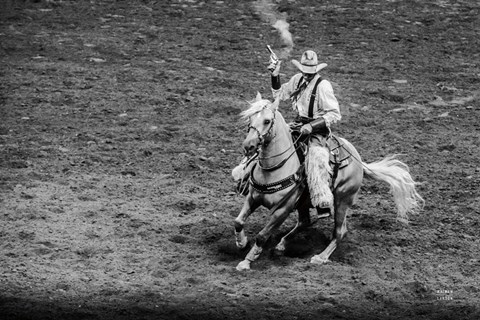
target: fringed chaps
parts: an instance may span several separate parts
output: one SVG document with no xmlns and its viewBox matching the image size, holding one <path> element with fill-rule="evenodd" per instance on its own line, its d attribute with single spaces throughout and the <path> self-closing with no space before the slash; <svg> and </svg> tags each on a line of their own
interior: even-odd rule
<svg viewBox="0 0 480 320">
<path fill-rule="evenodd" d="M 307 180 L 310 193 L 311 202 L 314 207 L 329 207 L 333 210 L 333 195 L 330 187 L 330 183 L 332 170 L 329 164 L 329 152 L 327 148 L 313 145 L 311 144 L 305 160 L 305 168 L 307 176 Z"/>
</svg>

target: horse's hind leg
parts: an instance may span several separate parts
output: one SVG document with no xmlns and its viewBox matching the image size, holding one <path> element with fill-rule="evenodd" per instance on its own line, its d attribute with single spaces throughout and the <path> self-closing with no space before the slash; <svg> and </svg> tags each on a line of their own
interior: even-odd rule
<svg viewBox="0 0 480 320">
<path fill-rule="evenodd" d="M 286 248 L 286 243 L 291 239 L 298 233 L 312 225 L 310 217 L 309 203 L 305 202 L 299 201 L 301 204 L 298 208 L 298 218 L 297 223 L 293 229 L 280 240 L 275 249 L 280 252 L 284 252 Z M 307 203 L 303 205 L 302 203 Z"/>
<path fill-rule="evenodd" d="M 320 254 L 316 255 L 311 258 L 311 263 L 322 264 L 326 263 L 331 255 L 336 249 L 338 244 L 344 237 L 347 232 L 346 219 L 346 215 L 347 211 L 350 206 L 350 202 L 344 200 L 341 202 L 335 204 L 335 211 L 334 215 L 335 219 L 335 222 L 332 239 L 328 246 Z"/>
</svg>

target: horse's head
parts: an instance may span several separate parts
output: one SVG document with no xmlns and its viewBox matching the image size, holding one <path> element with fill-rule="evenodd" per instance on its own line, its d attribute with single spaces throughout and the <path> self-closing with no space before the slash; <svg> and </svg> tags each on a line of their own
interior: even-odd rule
<svg viewBox="0 0 480 320">
<path fill-rule="evenodd" d="M 259 147 L 268 145 L 276 135 L 275 123 L 279 101 L 278 99 L 273 103 L 266 99 L 262 99 L 260 94 L 258 92 L 256 99 L 250 103 L 250 108 L 241 113 L 242 117 L 248 121 L 248 132 L 243 144 L 244 152 L 246 156 L 252 156 L 257 151 Z"/>
</svg>

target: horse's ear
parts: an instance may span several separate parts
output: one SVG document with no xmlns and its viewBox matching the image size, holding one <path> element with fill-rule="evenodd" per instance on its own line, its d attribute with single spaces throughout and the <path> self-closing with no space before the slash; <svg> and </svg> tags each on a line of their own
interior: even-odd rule
<svg viewBox="0 0 480 320">
<path fill-rule="evenodd" d="M 272 109 L 275 111 L 277 111 L 278 108 L 280 103 L 280 99 L 278 96 L 272 104 Z"/>
<path fill-rule="evenodd" d="M 262 96 L 261 96 L 260 92 L 257 92 L 256 99 L 255 97 L 255 102 L 262 100 Z"/>
</svg>

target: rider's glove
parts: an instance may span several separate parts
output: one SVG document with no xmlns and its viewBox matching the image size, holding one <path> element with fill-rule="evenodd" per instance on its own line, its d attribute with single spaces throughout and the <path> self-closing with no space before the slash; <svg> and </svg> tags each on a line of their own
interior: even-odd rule
<svg viewBox="0 0 480 320">
<path fill-rule="evenodd" d="M 298 122 L 290 122 L 289 124 L 288 122 L 289 128 L 290 126 L 291 131 L 295 131 L 300 132 L 300 128 L 304 125 L 302 123 Z"/>
<path fill-rule="evenodd" d="M 305 138 L 311 135 L 312 131 L 313 130 L 311 125 L 309 124 L 304 124 L 300 129 L 300 136 L 304 138 Z"/>
</svg>

